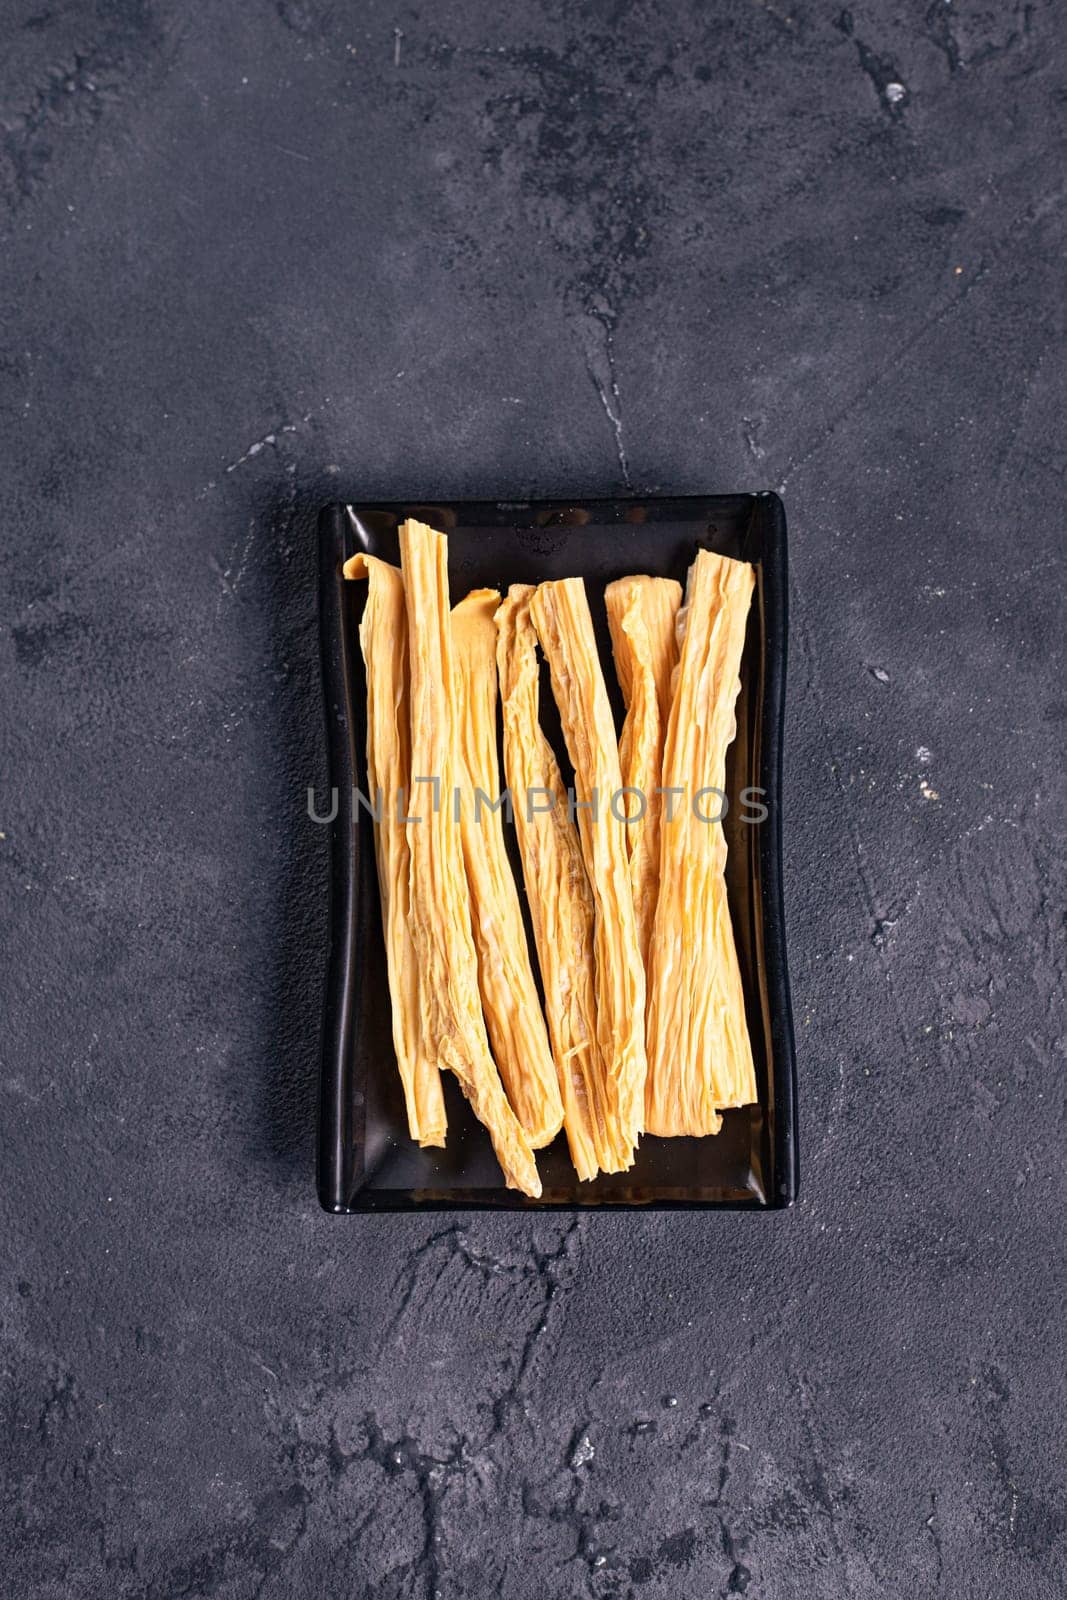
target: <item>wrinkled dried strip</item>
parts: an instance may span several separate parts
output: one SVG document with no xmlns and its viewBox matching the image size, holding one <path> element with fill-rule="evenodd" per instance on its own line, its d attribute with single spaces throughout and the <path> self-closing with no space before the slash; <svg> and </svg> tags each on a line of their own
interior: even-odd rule
<svg viewBox="0 0 1067 1600">
<path fill-rule="evenodd" d="M 539 585 L 530 603 L 531 617 L 550 668 L 553 688 L 575 777 L 580 839 L 595 906 L 594 957 L 598 1037 L 623 1136 L 633 1150 L 641 1133 L 646 1072 L 645 1033 L 645 972 L 639 951 L 624 826 L 612 806 L 622 786 L 615 726 L 600 665 L 584 583 L 579 577 Z"/>
<path fill-rule="evenodd" d="M 359 633 L 366 670 L 368 798 L 375 810 L 374 835 L 392 1011 L 393 1042 L 403 1088 L 410 1136 L 424 1146 L 445 1145 L 446 1115 L 439 1070 L 426 1047 L 419 1000 L 417 965 L 410 924 L 409 853 L 406 827 L 400 822 L 410 764 L 407 695 L 408 672 L 407 631 L 403 581 L 399 569 L 361 552 L 344 564 L 345 579 L 368 579 L 368 592 Z"/>
<path fill-rule="evenodd" d="M 588 1182 L 599 1171 L 625 1171 L 633 1156 L 606 1093 L 606 1076 L 597 1037 L 593 950 L 594 906 L 576 827 L 568 816 L 567 797 L 556 760 L 540 726 L 537 638 L 529 615 L 533 586 L 513 584 L 497 612 L 499 677 L 503 716 L 505 776 L 514 801 L 514 817 L 545 999 L 545 1010 L 564 1110 L 564 1128 L 573 1165 L 580 1179 Z"/>
<path fill-rule="evenodd" d="M 646 1097 L 646 1130 L 659 1135 L 703 1135 L 719 1131 L 721 1108 L 751 1103 L 756 1097 L 755 1076 L 724 875 L 727 847 L 720 823 L 701 821 L 692 803 L 701 787 L 724 790 L 727 749 L 736 732 L 735 705 L 754 574 L 750 565 L 700 550 L 689 573 L 685 600 L 678 617 L 680 656 L 663 758 L 663 784 L 685 787 L 672 819 L 665 815 L 661 829 L 660 886 L 652 943 L 652 979 L 648 1019 L 649 1070 Z M 714 793 L 699 803 L 705 815 L 715 816 L 722 804 Z"/>
<path fill-rule="evenodd" d="M 457 763 L 462 844 L 468 882 L 482 1002 L 493 1052 L 509 1099 L 533 1149 L 549 1144 L 563 1125 L 563 1109 L 555 1067 L 531 965 L 520 901 L 506 850 L 501 812 L 496 806 L 501 796 L 497 751 L 497 633 L 494 616 L 501 599 L 497 590 L 472 591 L 452 611 Z"/>
<path fill-rule="evenodd" d="M 536 1197 L 542 1190 L 531 1147 L 504 1093 L 489 1047 L 478 989 L 478 971 L 460 834 L 450 815 L 455 766 L 453 739 L 451 630 L 447 570 L 447 538 L 425 525 L 410 519 L 400 529 L 401 562 L 411 626 L 409 632 L 411 763 L 411 808 L 422 821 L 409 823 L 410 875 L 413 935 L 420 964 L 420 990 L 430 1045 L 440 1065 L 454 1071 L 478 1119 L 486 1126 L 508 1185 Z"/>
<path fill-rule="evenodd" d="M 617 674 L 627 710 L 618 748 L 623 785 L 638 792 L 628 798 L 627 846 L 639 946 L 648 981 L 649 954 L 659 883 L 659 842 L 663 797 L 659 794 L 664 740 L 669 713 L 671 676 L 677 659 L 675 624 L 682 595 L 681 586 L 674 580 L 635 575 L 612 582 L 604 594 Z"/>
</svg>

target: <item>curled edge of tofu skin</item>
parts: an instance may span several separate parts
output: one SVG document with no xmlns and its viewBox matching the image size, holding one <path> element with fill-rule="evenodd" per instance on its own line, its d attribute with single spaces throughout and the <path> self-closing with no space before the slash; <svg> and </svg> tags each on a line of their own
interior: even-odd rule
<svg viewBox="0 0 1067 1600">
<path fill-rule="evenodd" d="M 410 767 L 407 701 L 407 627 L 403 581 L 399 569 L 360 551 L 346 562 L 342 571 L 347 580 L 367 579 L 367 596 L 358 634 L 365 665 L 367 709 L 366 754 L 369 798 L 376 811 L 374 837 L 392 1011 L 392 1034 L 411 1136 L 422 1146 L 444 1146 L 447 1120 L 439 1069 L 427 1050 L 419 999 L 418 972 L 411 927 L 409 889 L 410 863 L 407 830 L 399 818 Z"/>
<path fill-rule="evenodd" d="M 542 1193 L 531 1146 L 506 1097 L 491 1054 L 479 994 L 477 961 L 460 835 L 449 814 L 455 768 L 451 628 L 447 568 L 447 537 L 411 518 L 400 529 L 401 564 L 409 615 L 409 656 L 412 804 L 423 820 L 409 825 L 410 875 L 413 937 L 419 959 L 420 989 L 430 1046 L 440 1065 L 454 1072 L 478 1119 L 486 1127 L 507 1184 L 534 1198 Z M 438 779 L 436 806 L 431 786 L 416 784 L 417 779 Z"/>
<path fill-rule="evenodd" d="M 755 580 L 752 566 L 701 549 L 689 571 L 685 597 L 677 622 L 680 650 L 663 758 L 663 784 L 685 786 L 685 801 L 661 828 L 660 884 L 652 944 L 652 980 L 648 1011 L 647 1132 L 663 1136 L 701 1136 L 719 1132 L 721 1109 L 750 1103 L 756 1099 L 755 1076 L 725 879 L 726 845 L 721 823 L 705 823 L 694 815 L 691 799 L 702 786 L 724 787 L 727 749 L 736 731 L 735 709 L 747 620 Z"/>
<path fill-rule="evenodd" d="M 553 691 L 575 776 L 581 845 L 594 901 L 594 971 L 597 1005 L 597 1029 L 607 1076 L 623 1135 L 633 1153 L 643 1126 L 646 1071 L 645 1026 L 645 973 L 639 950 L 623 822 L 615 815 L 611 802 L 622 786 L 615 727 L 596 644 L 584 581 L 574 578 L 540 584 L 530 601 L 530 614 L 550 669 Z M 598 803 L 595 821 L 587 805 L 594 800 Z"/>
<path fill-rule="evenodd" d="M 452 609 L 457 763 L 461 839 L 468 883 L 482 1003 L 495 1060 L 512 1107 L 534 1150 L 548 1145 L 562 1127 L 564 1112 L 554 1062 L 533 974 L 518 892 L 507 854 L 501 814 L 498 808 L 500 778 L 497 754 L 497 631 L 494 618 L 501 596 L 495 589 L 473 590 Z M 479 800 L 479 792 L 493 802 L 492 808 Z"/>
<path fill-rule="evenodd" d="M 622 1172 L 632 1164 L 632 1145 L 624 1135 L 607 1078 L 597 1033 L 593 951 L 594 905 L 576 826 L 568 814 L 567 796 L 556 759 L 540 725 L 538 643 L 529 612 L 534 585 L 511 585 L 496 614 L 505 775 L 514 800 L 514 817 L 545 1002 L 545 1010 L 564 1110 L 564 1129 L 572 1162 L 580 1181 L 590 1181 L 600 1172 Z"/>
</svg>

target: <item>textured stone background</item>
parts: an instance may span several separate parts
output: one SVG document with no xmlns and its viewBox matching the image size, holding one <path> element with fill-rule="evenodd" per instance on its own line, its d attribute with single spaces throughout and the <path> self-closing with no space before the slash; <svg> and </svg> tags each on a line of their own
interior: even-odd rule
<svg viewBox="0 0 1067 1600">
<path fill-rule="evenodd" d="M 2 1544 L 4 1597 L 582 1599 L 1062 1596 L 1067 1585 L 1064 1389 L 1064 470 L 1064 22 L 1051 3 L 643 1 L 348 6 L 339 0 L 7 0 L 0 25 L 0 723 Z M 325 837 L 303 819 L 304 784 L 322 779 L 311 518 L 326 497 L 610 492 L 781 487 L 791 520 L 794 585 L 787 808 L 790 933 L 802 1088 L 803 1200 L 788 1215 L 329 1220 L 316 1209 L 311 1170 L 316 1028 L 324 950 Z"/>
</svg>

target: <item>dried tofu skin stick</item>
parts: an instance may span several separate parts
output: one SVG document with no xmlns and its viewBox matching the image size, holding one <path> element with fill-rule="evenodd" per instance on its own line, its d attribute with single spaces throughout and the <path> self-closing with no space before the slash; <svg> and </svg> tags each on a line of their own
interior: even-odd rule
<svg viewBox="0 0 1067 1600">
<path fill-rule="evenodd" d="M 575 824 L 568 815 L 567 796 L 555 757 L 540 727 L 537 638 L 529 615 L 534 586 L 513 584 L 497 612 L 497 655 L 502 708 L 505 773 L 510 792 L 544 995 L 546 1015 L 564 1111 L 564 1127 L 573 1166 L 582 1182 L 593 1179 L 599 1170 L 616 1173 L 629 1167 L 633 1153 L 606 1092 L 606 1077 L 597 1036 L 593 953 L 594 905 Z"/>
<path fill-rule="evenodd" d="M 507 855 L 500 809 L 500 781 L 497 754 L 497 631 L 494 618 L 501 596 L 495 589 L 474 591 L 452 609 L 455 725 L 461 837 L 468 883 L 482 1003 L 494 1056 L 510 1102 L 534 1150 L 551 1143 L 563 1124 L 563 1107 L 545 1022 L 532 971 L 520 901 Z"/>
<path fill-rule="evenodd" d="M 490 1052 L 478 987 L 478 971 L 460 834 L 450 815 L 454 776 L 452 656 L 446 537 L 412 518 L 400 528 L 401 561 L 409 618 L 409 650 L 412 814 L 422 820 L 408 823 L 412 925 L 420 972 L 420 991 L 430 1047 L 440 1065 L 454 1072 L 475 1113 L 487 1129 L 507 1184 L 535 1198 L 542 1190 L 530 1144 L 506 1098 Z"/>
<path fill-rule="evenodd" d="M 374 835 L 392 1009 L 393 1042 L 403 1087 L 410 1135 L 423 1146 L 445 1145 L 446 1115 L 439 1070 L 426 1045 L 419 1001 L 418 972 L 411 928 L 409 890 L 409 850 L 406 828 L 401 821 L 410 765 L 407 695 L 408 676 L 407 631 L 403 581 L 399 569 L 360 552 L 344 564 L 345 579 L 368 579 L 368 593 L 359 632 L 366 670 L 368 798 L 375 811 Z"/>
<path fill-rule="evenodd" d="M 652 945 L 652 978 L 648 1017 L 647 1131 L 661 1135 L 704 1135 L 719 1131 L 721 1108 L 752 1103 L 756 1098 L 755 1076 L 724 875 L 726 846 L 721 823 L 702 821 L 692 803 L 703 786 L 724 791 L 727 749 L 736 732 L 735 709 L 748 613 L 755 582 L 752 566 L 701 550 L 689 572 L 685 600 L 678 617 L 680 656 L 663 758 L 663 786 L 684 787 L 684 795 L 661 829 L 660 885 Z M 704 816 L 714 816 L 722 806 L 714 794 L 697 802 Z"/>
<path fill-rule="evenodd" d="M 617 674 L 627 711 L 618 746 L 623 785 L 639 793 L 628 798 L 627 844 L 639 946 L 648 982 L 650 946 L 659 884 L 659 843 L 663 796 L 657 792 L 661 782 L 662 754 L 670 703 L 671 678 L 677 658 L 675 623 L 682 596 L 681 586 L 674 580 L 635 576 L 614 581 L 604 594 Z"/>
<path fill-rule="evenodd" d="M 672 698 L 672 677 L 678 659 L 677 618 L 682 599 L 682 587 L 676 580 L 637 575 L 617 580 L 607 587 L 605 594 L 609 626 L 620 684 L 627 707 L 632 703 L 631 651 L 619 651 L 619 623 L 624 612 L 635 606 L 649 634 L 652 670 L 659 713 L 665 731 L 669 716 Z"/>
<path fill-rule="evenodd" d="M 610 1088 L 624 1138 L 633 1151 L 642 1128 L 646 1072 L 645 1029 L 645 974 L 639 948 L 627 857 L 626 826 L 612 808 L 622 784 L 615 727 L 598 655 L 583 579 L 575 578 L 540 584 L 530 603 L 531 616 L 548 663 L 567 747 L 574 768 L 581 846 L 594 901 L 594 970 L 597 1006 L 597 1030 Z"/>
</svg>

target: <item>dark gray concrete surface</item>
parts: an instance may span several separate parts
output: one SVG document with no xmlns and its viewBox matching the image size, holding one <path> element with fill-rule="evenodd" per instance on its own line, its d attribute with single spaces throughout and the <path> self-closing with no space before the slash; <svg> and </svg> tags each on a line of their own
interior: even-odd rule
<svg viewBox="0 0 1067 1600">
<path fill-rule="evenodd" d="M 8 0 L 0 24 L 0 714 L 2 1590 L 6 1600 L 331 1597 L 675 1600 L 1061 1596 L 1067 1588 L 1064 1389 L 1064 378 L 1065 28 L 1052 3 L 699 3 L 346 5 L 337 0 Z M 315 1045 L 325 941 L 325 836 L 304 818 L 305 784 L 323 780 L 312 543 L 314 509 L 330 496 L 612 493 L 780 487 L 790 516 L 794 589 L 786 801 L 789 919 L 801 1080 L 803 1197 L 790 1215 L 327 1219 L 316 1207 L 312 1168 Z"/>
</svg>

